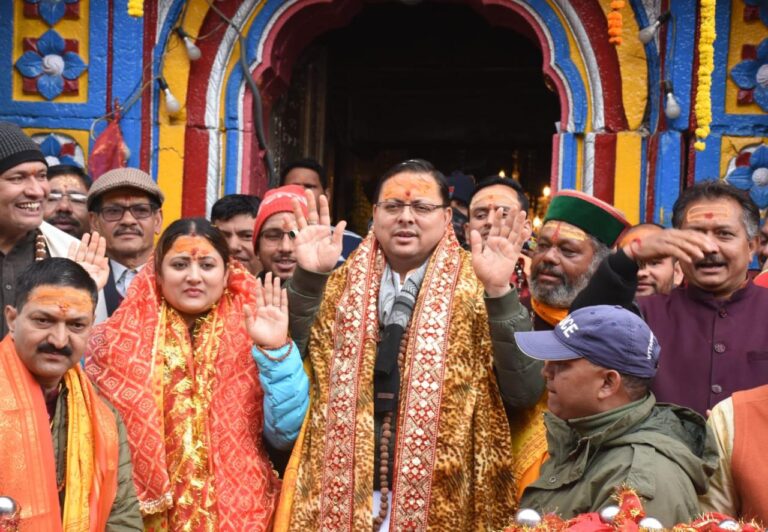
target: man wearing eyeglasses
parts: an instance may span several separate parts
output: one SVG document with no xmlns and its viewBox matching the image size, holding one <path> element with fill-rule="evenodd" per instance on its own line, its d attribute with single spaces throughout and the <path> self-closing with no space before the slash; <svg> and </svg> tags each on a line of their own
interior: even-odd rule
<svg viewBox="0 0 768 532">
<path fill-rule="evenodd" d="M 477 230 L 471 234 L 472 256 L 458 245 L 452 226 L 448 186 L 443 176 L 426 160 L 408 160 L 393 167 L 380 178 L 373 210 L 373 229 L 342 266 L 332 272 L 342 248 L 343 220 L 331 230 L 327 198 L 306 194 L 309 217 L 294 209 L 299 230 L 294 241 L 297 267 L 288 287 L 291 336 L 310 361 L 313 401 L 299 444 L 296 482 L 285 481 L 278 515 L 290 515 L 289 530 L 490 530 L 503 528 L 513 514 L 515 487 L 510 433 L 493 367 L 493 350 L 498 348 L 493 329 L 513 327 L 505 302 L 510 292 L 509 281 L 527 233 L 523 213 L 513 212 L 483 242 Z M 530 319 L 519 324 L 530 329 Z M 504 261 L 491 260 L 501 254 Z"/>
<path fill-rule="evenodd" d="M 153 251 L 155 235 L 160 233 L 162 226 L 162 206 L 165 196 L 150 175 L 137 168 L 118 168 L 105 173 L 96 180 L 88 193 L 87 204 L 91 227 L 106 238 L 110 269 L 110 276 L 104 291 L 109 316 L 115 311 L 126 294 L 133 279 L 144 266 Z"/>
<path fill-rule="evenodd" d="M 307 201 L 304 195 L 304 187 L 299 185 L 286 185 L 267 191 L 261 203 L 254 223 L 253 238 L 253 245 L 263 268 L 260 276 L 263 280 L 266 273 L 271 271 L 273 275 L 280 278 L 282 282 L 291 278 L 296 267 L 295 247 L 294 240 L 297 230 L 296 219 L 293 212 L 293 200 L 298 201 L 306 214 Z"/>
<path fill-rule="evenodd" d="M 86 206 L 88 190 L 93 182 L 83 169 L 77 166 L 61 164 L 49 167 L 47 175 L 50 189 L 44 208 L 44 218 L 46 222 L 79 239 L 85 233 L 90 231 L 89 215 Z"/>
</svg>

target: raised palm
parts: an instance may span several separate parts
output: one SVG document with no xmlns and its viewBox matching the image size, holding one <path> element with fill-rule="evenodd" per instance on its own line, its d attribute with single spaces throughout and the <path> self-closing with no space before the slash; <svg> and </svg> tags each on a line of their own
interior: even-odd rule
<svg viewBox="0 0 768 532">
<path fill-rule="evenodd" d="M 295 254 L 298 265 L 304 270 L 321 273 L 330 272 L 337 263 L 342 251 L 343 233 L 347 223 L 341 220 L 332 231 L 331 227 L 328 202 L 326 196 L 320 196 L 319 205 L 316 205 L 314 194 L 308 190 L 305 194 L 308 207 L 308 214 L 306 218 L 297 200 L 293 200 L 294 213 L 297 221 L 298 232 L 294 242 L 295 246 Z"/>
<path fill-rule="evenodd" d="M 67 257 L 76 262 L 85 269 L 95 282 L 99 290 L 103 289 L 107 284 L 109 275 L 109 263 L 106 254 L 106 240 L 95 231 L 92 233 L 84 233 L 79 243 L 74 242 L 69 246 Z"/>
<path fill-rule="evenodd" d="M 277 276 L 273 279 L 271 273 L 267 273 L 263 285 L 258 278 L 255 293 L 255 306 L 252 308 L 248 306 L 244 307 L 245 323 L 246 329 L 254 344 L 265 349 L 271 349 L 278 348 L 286 344 L 288 335 L 288 306 L 286 289 L 280 289 L 280 280 Z"/>
<path fill-rule="evenodd" d="M 472 257 L 472 264 L 478 278 L 483 284 L 487 293 L 493 297 L 502 295 L 510 290 L 509 282 L 520 256 L 523 244 L 530 238 L 531 230 L 525 222 L 526 212 L 513 210 L 504 218 L 494 211 L 489 213 L 491 229 L 485 243 L 477 230 L 471 232 L 470 238 Z"/>
</svg>

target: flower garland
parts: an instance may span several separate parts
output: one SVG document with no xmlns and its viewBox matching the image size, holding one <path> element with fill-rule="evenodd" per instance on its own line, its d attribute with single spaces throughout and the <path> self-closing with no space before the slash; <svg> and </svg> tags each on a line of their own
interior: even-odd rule
<svg viewBox="0 0 768 532">
<path fill-rule="evenodd" d="M 607 14 L 609 42 L 615 46 L 621 45 L 622 41 L 622 16 L 619 11 L 623 8 L 625 4 L 624 0 L 612 0 L 610 3 L 611 11 Z"/>
<path fill-rule="evenodd" d="M 129 17 L 130 16 L 137 17 L 142 17 L 144 13 L 144 4 L 143 0 L 128 0 L 127 7 Z"/>
<path fill-rule="evenodd" d="M 714 48 L 713 44 L 716 38 L 715 23 L 716 0 L 701 0 L 699 39 L 698 50 L 699 56 L 697 93 L 695 103 L 696 125 L 695 135 L 697 139 L 694 145 L 696 150 L 701 151 L 705 150 L 705 140 L 710 132 L 710 125 L 712 118 L 712 105 L 711 101 L 712 73 L 714 69 Z"/>
</svg>

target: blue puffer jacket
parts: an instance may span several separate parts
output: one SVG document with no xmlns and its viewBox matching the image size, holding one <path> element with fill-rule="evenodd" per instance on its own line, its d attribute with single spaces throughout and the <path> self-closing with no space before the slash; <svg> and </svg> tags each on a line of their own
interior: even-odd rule
<svg viewBox="0 0 768 532">
<path fill-rule="evenodd" d="M 308 408 L 309 400 L 309 381 L 304 369 L 299 351 L 295 343 L 291 342 L 289 355 L 281 361 L 271 360 L 255 347 L 251 350 L 258 367 L 261 385 L 264 391 L 264 436 L 272 447 L 281 450 L 290 449 L 297 437 Z M 278 359 L 285 355 L 285 348 L 275 350 L 266 350 L 270 358 Z"/>
</svg>

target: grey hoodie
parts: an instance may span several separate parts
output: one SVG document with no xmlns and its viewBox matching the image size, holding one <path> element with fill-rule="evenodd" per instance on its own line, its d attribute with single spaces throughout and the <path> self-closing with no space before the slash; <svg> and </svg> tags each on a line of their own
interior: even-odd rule
<svg viewBox="0 0 768 532">
<path fill-rule="evenodd" d="M 625 485 L 632 488 L 641 496 L 647 515 L 654 517 L 667 527 L 695 518 L 701 514 L 696 495 L 706 492 L 709 478 L 717 466 L 718 453 L 714 439 L 703 418 L 692 410 L 674 405 L 657 404 L 654 396 L 650 394 L 646 398 L 613 410 L 592 416 L 564 421 L 549 413 L 545 414 L 550 457 L 542 466 L 540 478 L 525 489 L 520 508 L 532 508 L 540 512 L 556 512 L 564 518 L 587 512 L 598 511 L 616 502 L 613 498 L 616 489 Z"/>
</svg>

